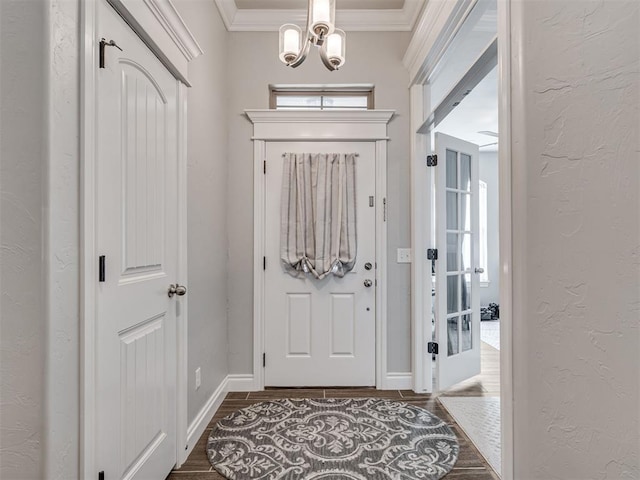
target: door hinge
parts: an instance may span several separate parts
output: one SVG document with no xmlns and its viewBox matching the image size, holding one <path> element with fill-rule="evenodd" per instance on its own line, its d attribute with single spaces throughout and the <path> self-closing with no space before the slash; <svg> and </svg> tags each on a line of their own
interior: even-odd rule
<svg viewBox="0 0 640 480">
<path fill-rule="evenodd" d="M 99 473 L 98 471 L 98 480 L 104 480 L 105 478 L 105 473 L 104 471 L 100 471 Z"/>
<path fill-rule="evenodd" d="M 433 154 L 435 155 L 428 155 L 427 158 L 427 167 L 432 167 L 437 166 L 438 160 L 437 155 Z"/>
<path fill-rule="evenodd" d="M 266 353 L 263 353 L 263 368 L 267 367 L 266 366 Z"/>
<path fill-rule="evenodd" d="M 383 222 L 386 222 L 387 216 L 387 202 L 386 198 L 387 197 L 383 198 Z"/>
<path fill-rule="evenodd" d="M 266 257 L 267 256 L 263 257 L 263 270 L 266 270 Z"/>
<path fill-rule="evenodd" d="M 427 252 L 427 259 L 430 260 L 437 260 L 438 258 L 438 250 L 436 249 L 428 249 Z"/>
<path fill-rule="evenodd" d="M 263 173 L 266 174 L 266 170 L 267 166 L 266 168 L 267 163 L 265 159 L 263 162 Z"/>
<path fill-rule="evenodd" d="M 428 342 L 427 345 L 427 350 L 429 354 L 438 354 L 438 343 L 434 342 Z"/>
<path fill-rule="evenodd" d="M 105 257 L 106 256 L 103 255 L 99 256 L 99 282 L 105 282 L 106 280 L 106 274 Z"/>
</svg>

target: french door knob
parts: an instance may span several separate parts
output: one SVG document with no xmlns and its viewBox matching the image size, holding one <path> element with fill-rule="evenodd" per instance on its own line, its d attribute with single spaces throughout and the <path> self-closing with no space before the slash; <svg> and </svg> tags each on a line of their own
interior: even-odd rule
<svg viewBox="0 0 640 480">
<path fill-rule="evenodd" d="M 372 286 L 373 284 L 372 280 L 368 279 L 365 279 L 364 282 L 364 286 L 368 288 Z"/>
<path fill-rule="evenodd" d="M 480 274 L 484 273 L 484 268 L 478 267 L 479 268 L 475 268 L 475 273 Z"/>
<path fill-rule="evenodd" d="M 168 295 L 171 299 L 174 295 L 183 296 L 187 293 L 187 288 L 178 284 L 171 284 L 168 291 Z"/>
</svg>

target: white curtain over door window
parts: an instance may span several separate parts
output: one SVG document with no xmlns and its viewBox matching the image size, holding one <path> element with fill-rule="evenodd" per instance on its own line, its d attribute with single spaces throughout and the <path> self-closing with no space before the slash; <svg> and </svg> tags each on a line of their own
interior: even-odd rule
<svg viewBox="0 0 640 480">
<path fill-rule="evenodd" d="M 284 157 L 281 208 L 281 258 L 285 271 L 295 277 L 304 277 L 307 273 L 320 280 L 330 274 L 341 277 L 354 268 L 357 249 L 355 160 L 358 154 L 302 154 L 286 153 Z"/>
</svg>

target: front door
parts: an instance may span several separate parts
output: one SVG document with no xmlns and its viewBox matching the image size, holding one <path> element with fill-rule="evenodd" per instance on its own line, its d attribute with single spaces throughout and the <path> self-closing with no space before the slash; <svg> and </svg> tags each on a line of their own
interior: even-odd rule
<svg viewBox="0 0 640 480">
<path fill-rule="evenodd" d="M 176 462 L 176 329 L 178 297 L 168 298 L 168 288 L 177 278 L 177 81 L 106 2 L 99 1 L 98 38 L 113 40 L 122 50 L 112 46 L 105 47 L 105 65 L 97 73 L 97 86 L 96 249 L 104 259 L 104 278 L 98 283 L 96 346 L 96 399 L 97 417 L 95 451 L 98 470 L 105 472 L 105 479 L 164 479 Z"/>
<path fill-rule="evenodd" d="M 381 205 L 375 205 L 375 144 L 355 142 L 268 142 L 267 149 L 265 216 L 266 221 L 265 234 L 266 268 L 265 275 L 265 386 L 375 386 L 376 267 L 375 250 L 375 211 Z M 341 279 L 330 274 L 320 281 L 309 276 L 302 279 L 293 277 L 284 271 L 280 261 L 280 227 L 281 195 L 283 176 L 283 157 L 284 153 L 357 153 L 356 168 L 357 253 L 355 267 Z"/>
<path fill-rule="evenodd" d="M 478 174 L 479 146 L 441 133 L 435 133 L 435 146 L 438 162 L 436 167 L 435 196 L 436 236 L 438 255 L 436 263 L 436 334 L 439 350 L 437 361 L 438 390 L 442 391 L 457 383 L 480 373 L 481 366 L 480 349 L 480 313 L 478 256 L 479 250 L 479 202 L 478 198 L 479 180 Z"/>
</svg>

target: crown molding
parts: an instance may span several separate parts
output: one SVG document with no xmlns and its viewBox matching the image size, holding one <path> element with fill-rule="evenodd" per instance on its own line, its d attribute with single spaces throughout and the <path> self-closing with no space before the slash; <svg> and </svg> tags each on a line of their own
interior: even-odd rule
<svg viewBox="0 0 640 480">
<path fill-rule="evenodd" d="M 258 109 L 256 110 L 245 110 L 245 114 L 254 124 L 263 123 L 295 123 L 299 122 L 316 123 L 333 123 L 337 122 L 346 123 L 376 123 L 387 124 L 395 113 L 395 110 L 338 110 L 334 111 L 328 110 L 286 110 Z"/>
<path fill-rule="evenodd" d="M 112 6 L 174 75 L 188 86 L 188 63 L 203 53 L 202 49 L 184 21 L 174 6 L 171 0 L 107 0 Z"/>
<path fill-rule="evenodd" d="M 297 111 L 275 110 L 245 110 L 245 114 L 253 124 L 253 140 L 274 141 L 342 141 L 376 141 L 388 139 L 387 126 L 394 114 L 394 110 L 328 111 L 317 111 L 309 110 Z"/>
<path fill-rule="evenodd" d="M 346 31 L 411 31 L 423 4 L 425 0 L 406 0 L 402 9 L 337 10 L 336 21 L 340 28 Z M 224 23 L 228 31 L 278 31 L 280 26 L 285 23 L 305 24 L 307 20 L 307 10 L 266 9 L 238 9 L 234 0 L 215 0 Z"/>
<path fill-rule="evenodd" d="M 457 30 L 478 0 L 429 0 L 418 20 L 412 37 L 403 59 L 403 63 L 410 73 L 411 85 L 424 83 L 430 71 L 446 49 L 449 40 L 454 37 L 452 32 Z"/>
<path fill-rule="evenodd" d="M 190 61 L 204 53 L 194 36 L 177 10 L 171 0 L 144 0 L 157 19 L 182 53 L 187 61 Z"/>
</svg>

